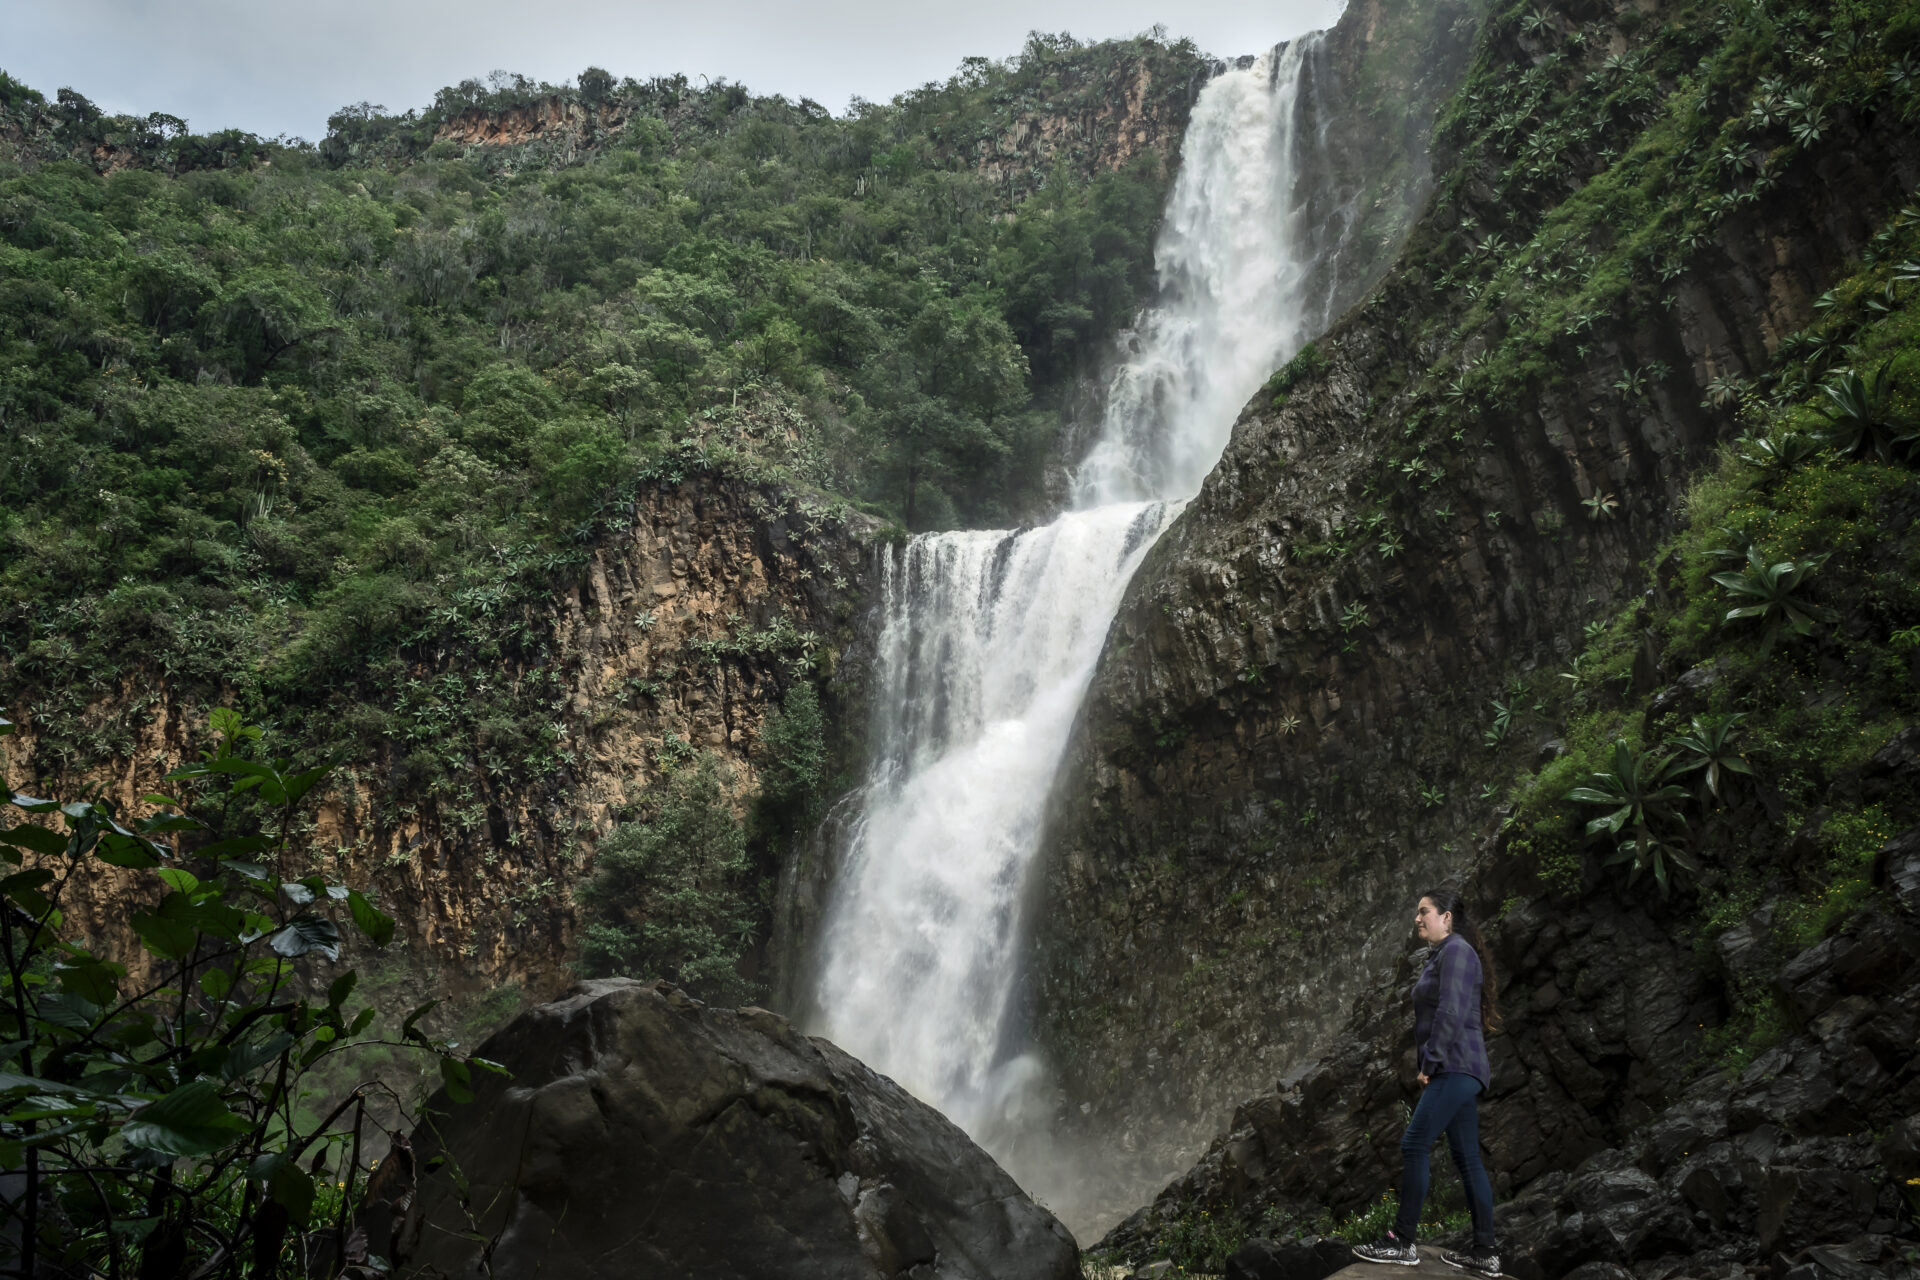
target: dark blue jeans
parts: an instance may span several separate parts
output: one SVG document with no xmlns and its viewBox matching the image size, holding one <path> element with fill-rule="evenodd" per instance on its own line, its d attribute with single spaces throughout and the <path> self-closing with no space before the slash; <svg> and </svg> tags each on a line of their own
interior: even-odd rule
<svg viewBox="0 0 1920 1280">
<path fill-rule="evenodd" d="M 1491 1187 L 1480 1158 L 1477 1117 L 1477 1098 L 1483 1086 L 1473 1075 L 1445 1071 L 1432 1077 L 1422 1093 L 1401 1142 L 1403 1168 L 1394 1233 L 1403 1241 L 1414 1242 L 1420 1217 L 1429 1188 L 1429 1155 L 1440 1131 L 1444 1130 L 1469 1201 L 1475 1248 L 1490 1250 L 1495 1246 Z"/>
</svg>

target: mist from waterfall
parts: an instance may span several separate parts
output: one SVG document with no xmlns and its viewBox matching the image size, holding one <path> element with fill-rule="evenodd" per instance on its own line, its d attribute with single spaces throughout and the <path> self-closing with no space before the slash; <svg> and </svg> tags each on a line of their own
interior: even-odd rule
<svg viewBox="0 0 1920 1280">
<path fill-rule="evenodd" d="M 1080 704 L 1128 582 L 1148 550 L 1219 459 L 1238 411 L 1273 371 L 1330 318 L 1304 295 L 1318 241 L 1307 224 L 1307 172 L 1322 141 L 1309 126 L 1316 34 L 1213 78 L 1195 103 L 1156 251 L 1158 295 L 1122 341 L 1096 440 L 1073 478 L 1071 509 L 1041 529 L 924 534 L 887 553 L 881 567 L 884 618 L 873 686 L 872 762 L 858 818 L 848 826 L 817 960 L 815 1029 L 944 1111 L 1058 1211 L 1069 1197 L 1035 1153 L 1051 1115 L 1043 1065 L 1023 1049 L 1024 1029 L 1014 1008 L 1028 875 L 1041 844 L 1043 813 Z"/>
</svg>

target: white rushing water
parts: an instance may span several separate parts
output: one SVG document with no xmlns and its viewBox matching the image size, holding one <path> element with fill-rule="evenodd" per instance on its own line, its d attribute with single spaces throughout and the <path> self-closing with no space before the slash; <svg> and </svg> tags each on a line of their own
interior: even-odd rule
<svg viewBox="0 0 1920 1280">
<path fill-rule="evenodd" d="M 888 556 L 882 567 L 884 620 L 873 695 L 875 756 L 857 820 L 849 827 L 818 956 L 815 1029 L 940 1108 L 999 1157 L 1037 1127 L 1039 1065 L 1020 1052 L 1021 1029 L 1010 1009 L 1019 969 L 1022 901 L 1049 791 L 1114 613 L 1141 558 L 1218 460 L 1238 411 L 1268 376 L 1326 321 L 1302 301 L 1308 269 L 1301 158 L 1317 152 L 1318 139 L 1295 136 L 1316 35 L 1211 80 L 1195 104 L 1156 253 L 1160 291 L 1124 343 L 1097 439 L 1074 478 L 1073 508 L 1042 529 L 924 534 Z"/>
</svg>

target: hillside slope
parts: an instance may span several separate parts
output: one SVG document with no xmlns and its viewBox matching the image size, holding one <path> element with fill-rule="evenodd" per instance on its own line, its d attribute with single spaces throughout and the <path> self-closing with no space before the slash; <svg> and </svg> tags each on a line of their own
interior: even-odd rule
<svg viewBox="0 0 1920 1280">
<path fill-rule="evenodd" d="M 265 725 L 275 749 L 345 765 L 305 851 L 315 864 L 377 886 L 401 923 L 410 984 L 508 999 L 564 984 L 582 920 L 574 899 L 604 835 L 656 822 L 703 757 L 713 758 L 748 864 L 712 875 L 734 994 L 764 992 L 771 886 L 785 843 L 858 757 L 862 711 L 857 620 L 873 541 L 909 525 L 995 520 L 1045 501 L 1044 466 L 1090 363 L 1149 288 L 1153 230 L 1203 59 L 1189 44 L 1035 37 L 1017 59 L 968 61 L 954 79 L 836 117 L 813 105 L 670 77 L 638 85 L 591 69 L 571 86 L 504 77 L 450 87 L 421 113 L 345 108 L 319 146 L 191 131 L 173 116 L 108 117 L 71 89 L 48 98 L 0 74 L 0 691 L 21 732 L 6 745 L 6 777 L 21 788 L 65 797 L 102 783 L 130 807 L 206 743 L 207 712 L 226 703 Z M 103 878 L 86 920 L 95 937 L 114 937 L 119 882 Z M 714 954 L 669 966 L 683 982 Z"/>
<path fill-rule="evenodd" d="M 1859 901 L 1868 857 L 1895 817 L 1828 798 L 1916 711 L 1903 636 L 1915 618 L 1910 470 L 1809 448 L 1810 469 L 1754 511 L 1736 502 L 1744 471 L 1699 488 L 1734 435 L 1809 439 L 1841 365 L 1872 375 L 1891 360 L 1893 389 L 1867 412 L 1911 421 L 1913 376 L 1893 358 L 1913 342 L 1899 262 L 1914 255 L 1916 12 L 1906 3 L 1861 4 L 1819 14 L 1782 5 L 1567 3 L 1500 6 L 1488 17 L 1472 73 L 1442 117 L 1436 194 L 1397 267 L 1374 297 L 1278 375 L 1243 414 L 1223 462 L 1141 570 L 1114 627 L 1055 806 L 1032 978 L 1034 1034 L 1063 1076 L 1067 1120 L 1118 1140 L 1144 1167 L 1187 1149 L 1295 1063 L 1382 1025 L 1347 1022 L 1347 1008 L 1407 947 L 1411 904 L 1428 882 L 1468 875 L 1506 818 L 1518 824 L 1502 841 L 1560 893 L 1607 895 L 1621 875 L 1560 795 L 1610 764 L 1616 735 L 1637 751 L 1676 743 L 1694 712 L 1750 715 L 1743 731 L 1766 795 L 1742 821 L 1691 816 L 1681 855 L 1706 866 L 1647 928 L 1711 939 L 1767 898 L 1799 921 L 1821 900 Z M 1841 619 L 1808 642 L 1774 644 L 1704 700 L 1644 701 L 1743 635 L 1714 625 L 1730 605 L 1710 553 L 1738 536 L 1775 561 L 1833 551 L 1811 592 Z M 1338 1133 L 1360 1173 L 1320 1202 L 1345 1212 L 1389 1185 L 1388 1167 L 1352 1144 L 1387 1142 L 1385 1127 Z M 1324 1168 L 1327 1150 L 1269 1149 L 1253 1187 Z M 1648 1114 L 1607 1094 L 1583 1101 L 1609 1146 Z M 1739 1006 L 1712 977 L 1675 1006 L 1712 1028 Z M 1636 1050 L 1614 1054 L 1615 1037 L 1592 1058 L 1609 1091 L 1646 1078 Z M 1494 1162 L 1523 1183 L 1536 1172 L 1496 1146 Z M 1779 866 L 1807 865 L 1784 889 Z"/>
</svg>

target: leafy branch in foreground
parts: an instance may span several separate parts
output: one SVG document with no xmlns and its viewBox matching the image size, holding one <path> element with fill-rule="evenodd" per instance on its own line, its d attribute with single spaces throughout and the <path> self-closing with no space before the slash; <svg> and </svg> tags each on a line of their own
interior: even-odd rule
<svg viewBox="0 0 1920 1280">
<path fill-rule="evenodd" d="M 395 923 L 359 890 L 298 871 L 292 836 L 297 815 L 332 769 L 254 755 L 262 730 L 222 708 L 210 716 L 214 747 L 166 778 L 192 800 L 149 795 L 154 814 L 132 821 L 103 793 L 64 803 L 23 795 L 0 783 L 0 805 L 17 819 L 0 831 L 0 861 L 14 868 L 0 882 L 0 1161 L 19 1190 L 0 1200 L 0 1268 L 22 1277 L 81 1274 L 110 1277 L 333 1276 L 348 1262 L 390 1252 L 388 1241 L 368 1241 L 349 1209 L 364 1178 L 361 1157 L 371 1098 L 400 1101 L 375 1080 L 351 1087 L 317 1120 L 309 1074 L 333 1056 L 372 1044 L 413 1047 L 436 1057 L 450 1097 L 468 1099 L 472 1066 L 492 1067 L 420 1032 L 421 1009 L 408 1018 L 397 1040 L 362 1039 L 376 1016 L 371 1006 L 348 1011 L 358 974 L 350 969 L 322 984 L 319 967 L 339 960 L 347 921 L 377 947 L 391 941 Z M 120 961 L 79 940 L 61 904 L 107 867 L 135 874 L 114 891 L 140 951 Z"/>
</svg>

